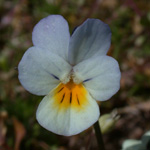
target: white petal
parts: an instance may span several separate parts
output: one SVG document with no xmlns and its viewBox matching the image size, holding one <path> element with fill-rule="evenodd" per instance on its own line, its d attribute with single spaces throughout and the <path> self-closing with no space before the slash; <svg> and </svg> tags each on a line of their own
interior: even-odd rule
<svg viewBox="0 0 150 150">
<path fill-rule="evenodd" d="M 119 90 L 120 86 L 120 80 L 121 74 L 119 68 L 118 62 L 114 59 L 112 57 L 106 56 L 102 56 L 98 57 L 94 57 L 90 59 L 84 61 L 80 63 L 73 68 L 74 72 L 74 76 L 79 80 L 82 81 L 86 88 L 94 98 L 94 99 L 102 101 L 104 100 L 108 100 L 111 97 Z"/>
<path fill-rule="evenodd" d="M 76 64 L 95 55 L 104 55 L 107 53 L 111 43 L 111 32 L 109 26 L 101 21 L 102 20 L 94 19 L 87 19 L 83 24 L 76 29 L 71 37 L 71 38 L 69 46 L 69 59 L 68 57 L 70 64 L 76 65 L 74 64 Z"/>
<path fill-rule="evenodd" d="M 51 15 L 41 20 L 34 28 L 32 35 L 33 44 L 38 47 L 42 48 L 43 50 L 45 49 L 49 50 L 54 53 L 62 57 L 66 60 L 67 60 L 68 54 L 68 50 L 70 35 L 67 21 L 61 16 L 59 15 Z"/>
<path fill-rule="evenodd" d="M 77 134 L 88 128 L 95 123 L 98 119 L 100 114 L 99 113 L 99 109 L 98 105 L 94 99 L 88 94 L 87 95 L 87 103 L 81 103 L 82 99 L 78 98 L 81 100 L 78 106 L 75 101 L 75 98 L 72 98 L 72 103 L 68 102 L 68 96 L 65 96 L 65 98 L 63 92 L 62 94 L 58 100 L 57 101 L 51 92 L 50 94 L 44 97 L 44 98 L 39 105 L 38 109 L 37 110 L 36 117 L 40 125 L 44 127 L 46 129 L 57 134 L 62 135 L 69 136 Z M 56 101 L 60 102 L 56 104 Z M 55 89 L 59 89 L 60 88 L 58 87 Z M 64 89 L 61 91 L 62 93 Z M 59 92 L 61 90 L 57 91 Z M 72 96 L 75 97 L 75 96 L 76 95 Z M 63 103 L 62 101 L 63 99 Z"/>
<path fill-rule="evenodd" d="M 57 55 L 54 54 L 47 50 L 44 51 L 36 47 L 30 47 L 25 53 L 22 59 L 19 64 L 18 68 L 19 72 L 19 79 L 24 88 L 30 92 L 37 95 L 45 95 L 47 94 L 55 87 L 60 83 L 60 80 L 62 80 L 67 77 L 69 73 L 71 70 L 71 66 L 63 59 Z"/>
</svg>

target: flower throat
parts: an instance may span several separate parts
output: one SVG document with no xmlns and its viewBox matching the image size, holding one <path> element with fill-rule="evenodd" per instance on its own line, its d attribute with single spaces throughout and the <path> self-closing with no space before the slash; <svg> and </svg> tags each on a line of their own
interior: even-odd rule
<svg viewBox="0 0 150 150">
<path fill-rule="evenodd" d="M 61 110 L 62 108 L 63 110 L 69 108 L 67 107 L 72 107 L 79 110 L 82 109 L 83 109 L 84 106 L 88 103 L 87 98 L 88 93 L 87 92 L 83 85 L 80 83 L 81 84 L 76 84 L 72 81 L 74 80 L 70 80 L 67 84 L 60 83 L 57 88 L 53 91 L 53 96 L 55 103 L 54 101 L 55 106 L 59 106 Z"/>
</svg>

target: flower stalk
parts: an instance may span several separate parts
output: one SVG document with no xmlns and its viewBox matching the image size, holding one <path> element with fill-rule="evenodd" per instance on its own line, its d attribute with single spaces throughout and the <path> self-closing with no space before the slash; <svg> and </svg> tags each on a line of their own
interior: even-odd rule
<svg viewBox="0 0 150 150">
<path fill-rule="evenodd" d="M 105 150 L 104 142 L 103 141 L 102 134 L 99 122 L 98 120 L 94 125 L 95 134 L 97 139 L 98 147 L 99 145 L 99 150 Z"/>
</svg>

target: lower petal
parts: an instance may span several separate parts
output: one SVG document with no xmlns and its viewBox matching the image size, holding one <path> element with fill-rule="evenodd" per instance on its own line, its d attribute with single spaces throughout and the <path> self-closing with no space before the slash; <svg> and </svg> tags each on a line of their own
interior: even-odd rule
<svg viewBox="0 0 150 150">
<path fill-rule="evenodd" d="M 73 135 L 77 134 L 88 128 L 98 120 L 100 114 L 98 105 L 96 102 L 89 94 L 82 84 L 76 85 L 74 83 L 70 82 L 67 84 L 60 84 L 51 92 L 46 96 L 44 98 L 41 102 L 38 108 L 36 115 L 39 124 L 48 130 L 60 135 L 70 136 Z"/>
</svg>

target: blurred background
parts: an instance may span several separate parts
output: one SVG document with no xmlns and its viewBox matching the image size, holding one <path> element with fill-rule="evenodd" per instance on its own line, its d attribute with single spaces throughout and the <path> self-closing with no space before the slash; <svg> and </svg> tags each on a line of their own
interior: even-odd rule
<svg viewBox="0 0 150 150">
<path fill-rule="evenodd" d="M 100 103 L 101 114 L 109 113 L 116 109 L 119 117 L 120 117 L 110 131 L 103 134 L 104 142 L 107 150 L 120 150 L 123 141 L 129 138 L 136 139 L 140 139 L 143 134 L 150 129 L 150 0 L 44 0 L 40 1 L 34 0 L 0 0 L 0 150 L 97 150 L 98 148 L 95 136 L 92 127 L 78 135 L 70 137 L 59 136 L 47 131 L 38 124 L 35 117 L 36 109 L 42 98 L 28 93 L 21 85 L 18 80 L 18 75 L 17 66 L 24 53 L 32 44 L 32 31 L 35 24 L 43 18 L 51 14 L 59 14 L 64 16 L 68 22 L 70 27 L 70 32 L 72 32 L 74 28 L 84 22 L 88 18 L 99 18 L 110 26 L 112 33 L 112 44 L 108 54 L 114 57 L 119 62 L 122 75 L 120 91 L 108 101 Z"/>
</svg>

